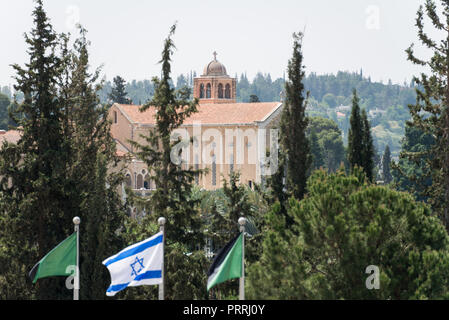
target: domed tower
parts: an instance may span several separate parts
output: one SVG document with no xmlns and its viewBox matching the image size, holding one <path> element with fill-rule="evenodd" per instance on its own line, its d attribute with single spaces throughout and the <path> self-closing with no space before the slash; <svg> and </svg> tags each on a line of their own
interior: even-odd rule
<svg viewBox="0 0 449 320">
<path fill-rule="evenodd" d="M 214 52 L 214 60 L 208 63 L 204 69 L 203 75 L 194 79 L 194 97 L 199 99 L 201 103 L 236 103 L 236 79 L 231 77 L 227 74 L 225 66 L 216 59 L 217 52 Z"/>
</svg>

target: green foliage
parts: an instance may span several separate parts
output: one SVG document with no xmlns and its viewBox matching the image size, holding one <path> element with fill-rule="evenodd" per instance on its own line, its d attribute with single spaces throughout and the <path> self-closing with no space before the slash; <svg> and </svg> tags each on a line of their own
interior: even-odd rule
<svg viewBox="0 0 449 320">
<path fill-rule="evenodd" d="M 8 130 L 8 125 L 10 121 L 8 113 L 8 108 L 10 105 L 10 99 L 5 95 L 1 93 L 0 94 L 0 130 Z"/>
<path fill-rule="evenodd" d="M 371 128 L 365 108 L 360 114 L 359 99 L 356 91 L 354 88 L 353 95 L 353 102 L 350 121 L 351 125 L 348 135 L 348 160 L 351 170 L 357 167 L 363 168 L 369 181 L 374 181 L 374 161 L 375 153 L 372 135 L 371 134 Z"/>
<path fill-rule="evenodd" d="M 305 75 L 303 63 L 302 46 L 302 33 L 294 33 L 293 55 L 288 64 L 288 80 L 285 85 L 286 97 L 279 126 L 280 130 L 280 152 L 285 155 L 286 167 L 286 185 L 287 193 L 291 194 L 297 199 L 302 199 L 305 192 L 305 184 L 311 161 L 310 148 L 306 133 L 308 122 L 305 112 L 307 105 L 307 101 L 304 95 L 304 89 L 303 80 Z"/>
<path fill-rule="evenodd" d="M 371 133 L 371 126 L 368 120 L 365 108 L 364 110 L 363 108 L 361 117 L 362 121 L 362 166 L 366 174 L 369 181 L 374 182 L 374 166 L 375 168 L 374 160 L 376 153 L 374 148 L 373 139 Z"/>
<path fill-rule="evenodd" d="M 309 137 L 310 141 L 309 140 L 311 154 L 313 159 L 312 161 L 311 168 L 313 170 L 321 168 L 324 166 L 323 151 L 322 147 L 319 142 L 318 137 L 316 133 L 316 130 L 312 129 Z"/>
<path fill-rule="evenodd" d="M 389 184 L 392 180 L 392 175 L 390 170 L 391 156 L 390 150 L 388 145 L 387 145 L 384 152 L 382 159 L 382 176 L 384 183 L 385 184 Z"/>
<path fill-rule="evenodd" d="M 363 163 L 363 124 L 360 112 L 359 99 L 356 91 L 354 88 L 353 94 L 352 107 L 350 121 L 350 126 L 348 134 L 348 159 L 351 169 L 355 168 L 357 166 L 362 167 Z"/>
<path fill-rule="evenodd" d="M 72 210 L 72 214 L 80 216 L 82 220 L 82 236 L 80 240 L 80 272 L 81 276 L 80 295 L 83 299 L 105 299 L 105 291 L 110 281 L 109 271 L 101 264 L 105 258 L 114 254 L 122 249 L 123 245 L 122 238 L 115 233 L 122 227 L 125 211 L 117 192 L 122 182 L 122 172 L 116 168 L 118 163 L 115 143 L 110 133 L 110 124 L 107 118 L 107 107 L 98 107 L 99 103 L 96 93 L 98 89 L 97 82 L 100 70 L 98 68 L 92 75 L 89 71 L 88 42 L 86 38 L 86 30 L 80 28 L 80 38 L 75 41 L 74 51 L 68 53 L 66 61 L 71 79 L 68 86 L 63 88 L 69 95 L 64 104 L 69 111 L 67 123 L 71 125 L 64 129 L 71 144 L 70 180 L 74 186 L 70 196 L 74 201 L 75 206 Z"/>
<path fill-rule="evenodd" d="M 0 229 L 9 231 L 2 234 L 2 247 L 15 252 L 24 251 L 18 255 L 12 254 L 17 260 L 9 265 L 18 269 L 5 268 L 6 278 L 20 270 L 29 269 L 72 231 L 72 215 L 69 209 L 71 202 L 67 195 L 68 187 L 66 177 L 66 164 L 69 160 L 70 153 L 63 133 L 61 120 L 63 115 L 56 95 L 59 71 L 62 61 L 57 55 L 58 39 L 43 9 L 41 0 L 37 4 L 33 12 L 34 26 L 30 34 L 25 35 L 30 61 L 24 68 L 17 65 L 13 66 L 17 74 L 15 89 L 24 93 L 25 98 L 17 110 L 27 116 L 16 121 L 22 128 L 22 137 L 17 145 L 4 145 L 0 153 L 1 199 L 0 203 L 3 214 Z M 54 293 L 58 291 L 57 287 L 58 279 L 44 279 L 37 284 L 37 297 L 42 298 L 54 297 Z M 24 294 L 30 296 L 34 288 L 21 282 Z M 15 282 L 3 282 L 7 287 L 0 291 L 13 292 L 8 286 L 17 286 Z M 65 230 L 60 226 L 69 226 Z"/>
<path fill-rule="evenodd" d="M 415 55 L 413 43 L 406 51 L 410 62 L 419 66 L 429 66 L 428 74 L 422 72 L 420 78 L 413 77 L 418 86 L 416 90 L 416 102 L 409 105 L 412 120 L 410 124 L 425 133 L 436 138 L 435 143 L 423 152 L 403 154 L 404 158 L 414 162 L 416 158 L 420 158 L 426 162 L 422 173 L 431 179 L 432 184 L 425 190 L 425 195 L 434 212 L 444 221 L 447 229 L 449 229 L 449 89 L 448 85 L 449 79 L 448 69 L 449 49 L 447 42 L 449 31 L 445 26 L 449 18 L 449 5 L 446 1 L 441 2 L 441 10 L 436 7 L 435 1 L 429 0 L 424 4 L 420 6 L 417 12 L 416 24 L 419 42 L 431 52 L 431 57 L 426 61 L 419 58 Z M 433 29 L 443 32 L 445 41 L 431 39 L 424 27 L 424 20 L 427 15 Z"/>
<path fill-rule="evenodd" d="M 126 91 L 126 82 L 122 77 L 118 76 L 116 76 L 113 80 L 113 85 L 111 89 L 111 91 L 108 96 L 110 103 L 128 104 L 132 102 L 131 101 L 128 97 L 128 95 Z"/>
<path fill-rule="evenodd" d="M 260 102 L 260 101 L 257 95 L 252 94 L 251 96 L 250 94 L 250 97 L 249 102 L 251 103 Z"/>
<path fill-rule="evenodd" d="M 80 241 L 81 297 L 88 299 L 102 299 L 109 280 L 108 272 L 101 264 L 102 260 L 121 247 L 120 238 L 116 232 L 121 224 L 122 212 L 121 203 L 116 191 L 121 182 L 120 174 L 109 174 L 107 169 L 112 169 L 116 163 L 114 142 L 109 133 L 109 123 L 106 116 L 107 110 L 98 106 L 98 100 L 95 93 L 97 89 L 98 70 L 91 75 L 88 70 L 88 43 L 85 37 L 85 29 L 80 29 L 81 37 L 75 41 L 74 49 L 68 50 L 69 38 L 65 35 L 57 35 L 49 23 L 41 2 L 37 0 L 37 5 L 33 13 L 35 26 L 30 35 L 25 36 L 31 61 L 25 68 L 15 65 L 17 84 L 14 89 L 23 92 L 25 98 L 17 106 L 12 114 L 23 135 L 17 144 L 5 143 L 0 151 L 0 209 L 2 213 L 0 220 L 0 260 L 3 267 L 0 271 L 0 291 L 5 299 L 70 299 L 72 292 L 65 287 L 65 279 L 58 277 L 40 279 L 35 286 L 25 279 L 31 267 L 73 231 L 73 216 L 81 217 L 81 231 L 83 235 Z"/>
<path fill-rule="evenodd" d="M 430 135 L 425 133 L 420 129 L 410 125 L 406 126 L 405 135 L 402 145 L 402 149 L 399 161 L 392 165 L 393 171 L 394 182 L 398 190 L 407 191 L 414 195 L 415 198 L 420 201 L 427 201 L 428 195 L 427 191 L 432 184 L 432 178 L 427 164 L 430 159 L 430 149 L 435 143 L 435 139 Z"/>
<path fill-rule="evenodd" d="M 157 189 L 153 191 L 149 199 L 141 198 L 135 196 L 131 198 L 148 211 L 153 222 L 160 216 L 166 217 L 166 273 L 171 275 L 166 284 L 166 299 L 199 299 L 206 297 L 205 288 L 197 283 L 206 283 L 205 274 L 204 255 L 198 252 L 202 247 L 204 241 L 199 206 L 200 199 L 192 195 L 192 188 L 195 176 L 202 172 L 191 168 L 183 169 L 180 164 L 173 160 L 172 153 L 177 151 L 176 156 L 181 157 L 182 148 L 179 140 L 172 141 L 172 134 L 174 130 L 180 127 L 185 119 L 197 111 L 198 99 L 190 101 L 190 89 L 186 86 L 177 91 L 172 85 L 170 76 L 171 72 L 171 56 L 175 47 L 172 39 L 177 25 L 173 25 L 169 35 L 164 44 L 161 61 L 162 67 L 161 78 L 152 78 L 155 91 L 153 98 L 141 108 L 141 112 L 150 108 L 156 108 L 156 128 L 148 131 L 148 135 L 141 135 L 146 144 L 141 144 L 131 141 L 138 151 L 136 154 L 138 158 L 144 161 L 149 171 L 153 173 L 152 178 L 155 182 Z M 192 268 L 196 268 L 197 273 L 189 274 Z M 199 265 L 204 266 L 198 270 Z"/>
<path fill-rule="evenodd" d="M 285 219 L 276 213 L 280 207 L 276 205 L 268 216 L 263 241 L 263 253 L 259 261 L 249 267 L 247 294 L 250 299 L 429 299 L 448 298 L 449 280 L 448 272 L 449 238 L 443 226 L 437 218 L 432 216 L 428 207 L 414 201 L 410 195 L 387 188 L 367 184 L 364 173 L 356 168 L 353 174 L 348 176 L 342 171 L 332 174 L 317 170 L 308 180 L 308 196 L 299 202 L 294 199 L 290 200 L 288 212 L 294 219 L 293 232 L 285 228 Z M 369 275 L 364 272 L 369 265 L 378 266 L 380 271 L 380 290 L 367 290 L 365 282 Z"/>
<path fill-rule="evenodd" d="M 261 241 L 262 235 L 260 231 L 263 227 L 264 223 L 264 216 L 268 210 L 268 206 L 264 197 L 260 190 L 252 190 L 239 182 L 241 175 L 237 172 L 233 172 L 229 178 L 229 183 L 225 179 L 223 183 L 223 188 L 212 191 L 201 191 L 202 204 L 201 207 L 202 215 L 206 222 L 206 229 L 205 236 L 208 238 L 211 251 L 215 253 L 231 240 L 233 236 L 239 232 L 238 218 L 243 216 L 247 218 L 245 247 L 245 261 L 248 265 L 258 260 L 261 253 Z M 236 299 L 238 296 L 238 280 L 233 280 L 219 284 L 211 290 L 211 296 L 217 298 Z"/>
<path fill-rule="evenodd" d="M 322 166 L 333 172 L 340 168 L 341 164 L 345 161 L 345 151 L 343 143 L 341 131 L 336 123 L 332 120 L 320 117 L 311 117 L 308 124 L 307 133 L 311 142 L 311 154 L 318 159 L 318 163 L 312 165 L 312 167 L 316 169 Z M 315 132 L 316 140 L 313 136 Z"/>
</svg>

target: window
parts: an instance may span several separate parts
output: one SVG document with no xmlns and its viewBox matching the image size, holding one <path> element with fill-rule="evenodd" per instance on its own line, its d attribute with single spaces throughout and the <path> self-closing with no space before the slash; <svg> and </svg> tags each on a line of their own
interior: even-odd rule
<svg viewBox="0 0 449 320">
<path fill-rule="evenodd" d="M 150 180 L 150 176 L 147 174 L 146 173 L 144 180 L 144 188 L 146 189 L 150 189 L 151 185 Z"/>
<path fill-rule="evenodd" d="M 204 98 L 204 84 L 201 84 L 200 87 L 200 98 Z"/>
<path fill-rule="evenodd" d="M 137 182 L 136 189 L 140 189 L 143 188 L 143 178 L 141 174 L 137 175 Z"/>
<path fill-rule="evenodd" d="M 114 124 L 118 123 L 117 122 L 117 113 L 118 112 L 114 111 Z"/>
<path fill-rule="evenodd" d="M 206 89 L 206 97 L 207 99 L 211 98 L 211 87 L 210 83 L 208 83 Z"/>
<path fill-rule="evenodd" d="M 225 91 L 225 97 L 226 99 L 230 99 L 231 97 L 231 92 L 230 85 L 228 84 L 226 84 Z"/>
<path fill-rule="evenodd" d="M 221 99 L 223 98 L 223 86 L 220 82 L 220 84 L 218 84 L 218 98 Z"/>
</svg>

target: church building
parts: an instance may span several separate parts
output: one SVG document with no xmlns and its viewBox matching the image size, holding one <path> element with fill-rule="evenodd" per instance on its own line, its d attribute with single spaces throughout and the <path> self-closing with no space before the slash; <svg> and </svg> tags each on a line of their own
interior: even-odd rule
<svg viewBox="0 0 449 320">
<path fill-rule="evenodd" d="M 214 52 L 214 59 L 205 66 L 203 74 L 194 79 L 193 97 L 199 99 L 198 112 L 191 115 L 177 131 L 186 141 L 192 137 L 194 141 L 187 150 L 183 150 L 179 165 L 200 169 L 208 168 L 208 173 L 197 178 L 195 183 L 202 188 L 209 190 L 217 189 L 222 187 L 224 179 L 229 179 L 229 174 L 233 171 L 240 171 L 240 183 L 246 184 L 252 188 L 255 183 L 262 183 L 267 174 L 265 164 L 269 159 L 265 157 L 270 148 L 270 144 L 277 141 L 277 126 L 282 108 L 282 102 L 266 102 L 248 103 L 236 102 L 236 79 L 229 76 L 224 65 L 217 60 Z M 109 117 L 112 122 L 111 133 L 117 143 L 117 152 L 119 156 L 130 155 L 132 160 L 125 163 L 126 171 L 126 184 L 134 190 L 144 194 L 157 187 L 151 179 L 151 173 L 142 161 L 133 156 L 136 151 L 129 141 L 135 141 L 142 144 L 146 141 L 140 135 L 147 135 L 149 130 L 155 129 L 155 109 L 150 107 L 144 112 L 139 111 L 140 105 L 125 105 L 116 103 L 109 109 Z M 271 165 L 272 168 L 277 165 L 276 161 Z"/>
</svg>

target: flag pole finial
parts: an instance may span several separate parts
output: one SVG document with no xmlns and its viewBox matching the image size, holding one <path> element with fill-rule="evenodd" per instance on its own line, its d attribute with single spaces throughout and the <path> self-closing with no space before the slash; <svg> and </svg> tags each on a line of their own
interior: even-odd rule
<svg viewBox="0 0 449 320">
<path fill-rule="evenodd" d="M 160 217 L 159 216 L 158 221 L 159 226 L 164 226 L 166 222 L 166 219 L 164 217 Z"/>
<path fill-rule="evenodd" d="M 75 225 L 79 225 L 80 223 L 80 218 L 77 216 L 73 218 L 73 222 Z"/>
</svg>

